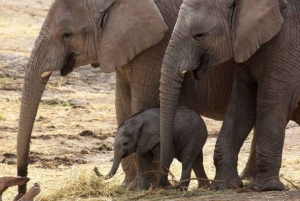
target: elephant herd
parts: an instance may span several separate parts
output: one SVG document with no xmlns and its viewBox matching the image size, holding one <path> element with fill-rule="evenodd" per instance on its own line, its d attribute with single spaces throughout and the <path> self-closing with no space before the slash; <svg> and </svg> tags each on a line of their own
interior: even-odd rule
<svg viewBox="0 0 300 201">
<path fill-rule="evenodd" d="M 225 180 L 237 186 L 244 186 L 237 170 L 238 154 L 243 142 L 254 127 L 254 138 L 249 162 L 243 173 L 244 178 L 253 178 L 253 188 L 261 190 L 283 190 L 284 186 L 278 177 L 280 168 L 286 125 L 290 119 L 300 123 L 300 116 L 298 105 L 300 98 L 300 37 L 300 2 L 296 0 L 221 0 L 146 0 L 142 1 L 132 0 L 55 0 L 49 11 L 34 45 L 28 64 L 22 94 L 17 142 L 17 162 L 18 176 L 27 177 L 29 147 L 30 139 L 36 115 L 44 89 L 53 71 L 60 71 L 64 77 L 78 67 L 90 64 L 101 69 L 104 73 L 116 72 L 116 85 L 115 102 L 117 121 L 119 126 L 130 117 L 147 109 L 160 107 L 160 156 L 158 186 L 169 187 L 168 170 L 175 155 L 173 138 L 175 117 L 178 106 L 184 105 L 196 111 L 199 115 L 218 120 L 223 120 L 223 124 L 215 146 L 214 159 L 216 170 L 215 180 Z M 135 157 L 133 153 L 120 161 L 125 174 L 124 185 L 130 189 L 138 186 L 138 176 L 135 164 Z M 228 183 L 211 182 L 210 189 L 225 189 L 230 188 Z M 19 194 L 26 193 L 26 185 L 19 185 Z M 199 149 L 203 146 L 199 140 Z"/>
</svg>

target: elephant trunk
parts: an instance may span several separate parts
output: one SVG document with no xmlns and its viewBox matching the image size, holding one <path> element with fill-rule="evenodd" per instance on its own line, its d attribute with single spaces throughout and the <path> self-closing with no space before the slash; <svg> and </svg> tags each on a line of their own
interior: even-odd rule
<svg viewBox="0 0 300 201">
<path fill-rule="evenodd" d="M 112 178 L 116 173 L 121 162 L 121 157 L 117 156 L 117 157 L 115 156 L 114 158 L 113 165 L 109 173 L 105 176 L 105 180 L 108 179 Z"/>
<path fill-rule="evenodd" d="M 44 62 L 44 57 L 46 52 L 43 48 L 42 41 L 36 40 L 35 47 L 28 62 L 22 94 L 21 104 L 19 118 L 19 124 L 17 140 L 17 166 L 18 176 L 27 177 L 27 170 L 29 159 L 28 157 L 29 153 L 29 148 L 30 139 L 35 119 L 40 101 L 44 90 L 47 83 L 49 79 L 49 76 L 45 78 L 41 79 L 41 67 L 45 66 L 43 62 Z M 19 194 L 25 194 L 26 190 L 26 185 L 21 185 L 23 186 L 19 186 Z"/>
<path fill-rule="evenodd" d="M 168 46 L 163 62 L 161 73 L 160 86 L 160 141 L 161 145 L 160 162 L 160 169 L 163 173 L 167 173 L 174 156 L 173 139 L 172 134 L 174 131 L 174 126 L 175 116 L 177 108 L 180 91 L 183 80 L 183 75 L 179 72 L 177 59 L 171 57 L 169 53 L 172 52 L 172 47 Z M 163 186 L 168 185 L 167 176 L 162 176 L 160 181 L 160 185 Z"/>
</svg>

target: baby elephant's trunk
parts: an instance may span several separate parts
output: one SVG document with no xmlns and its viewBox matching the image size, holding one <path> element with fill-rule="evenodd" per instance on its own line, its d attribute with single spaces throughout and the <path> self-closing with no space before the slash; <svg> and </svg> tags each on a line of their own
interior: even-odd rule
<svg viewBox="0 0 300 201">
<path fill-rule="evenodd" d="M 115 156 L 113 163 L 113 165 L 110 171 L 105 177 L 104 179 L 107 180 L 105 179 L 109 179 L 113 177 L 116 173 L 120 164 L 121 160 L 122 159 L 118 157 L 117 159 Z"/>
</svg>

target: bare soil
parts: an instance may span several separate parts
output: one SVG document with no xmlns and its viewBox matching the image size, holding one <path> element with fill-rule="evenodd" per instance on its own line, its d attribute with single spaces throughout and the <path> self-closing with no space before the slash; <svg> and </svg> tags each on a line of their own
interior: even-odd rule
<svg viewBox="0 0 300 201">
<path fill-rule="evenodd" d="M 54 191 L 66 180 L 71 177 L 74 169 L 84 172 L 92 172 L 93 167 L 97 166 L 101 173 L 105 173 L 109 170 L 113 156 L 113 141 L 116 129 L 116 122 L 114 102 L 115 74 L 104 74 L 97 68 L 86 66 L 78 69 L 66 77 L 62 77 L 58 74 L 52 75 L 42 99 L 32 135 L 29 172 L 30 181 L 28 185 L 38 182 L 41 186 L 42 192 L 38 200 L 45 200 L 42 194 Z M 28 59 L 35 40 L 52 0 L 30 0 L 22 1 L 12 0 L 8 1 L 0 0 L 0 132 L 0 176 L 9 175 L 16 175 L 16 141 L 21 93 Z M 218 192 L 203 190 L 195 190 L 196 184 L 193 180 L 189 191 L 170 194 L 166 192 L 156 192 L 141 198 L 141 200 L 263 200 L 300 200 L 300 193 L 288 181 L 282 180 L 291 191 L 259 193 L 238 193 L 234 190 Z M 287 128 L 282 162 L 281 175 L 290 180 L 295 186 L 300 186 L 300 178 L 299 137 L 300 127 L 291 121 Z M 209 178 L 213 179 L 215 171 L 213 163 L 213 152 L 217 135 L 220 128 L 221 122 L 205 118 L 209 132 L 209 137 L 204 148 L 204 164 Z M 242 170 L 247 159 L 252 138 L 251 134 L 242 147 L 239 159 L 239 171 Z M 75 200 L 110 200 L 129 199 L 130 195 L 126 193 L 118 197 L 82 198 Z M 11 200 L 17 192 L 16 188 L 12 188 L 4 194 L 4 200 Z M 171 171 L 179 178 L 181 165 L 175 160 Z M 124 175 L 120 168 L 116 177 L 111 180 L 118 185 L 122 182 Z"/>
</svg>

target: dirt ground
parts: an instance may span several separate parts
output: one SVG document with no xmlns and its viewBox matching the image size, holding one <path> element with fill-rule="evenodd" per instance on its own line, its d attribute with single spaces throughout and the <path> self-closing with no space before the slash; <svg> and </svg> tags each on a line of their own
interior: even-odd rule
<svg viewBox="0 0 300 201">
<path fill-rule="evenodd" d="M 58 73 L 52 76 L 42 99 L 32 135 L 29 172 L 30 181 L 29 186 L 38 181 L 43 191 L 37 200 L 44 200 L 43 195 L 59 188 L 62 183 L 69 179 L 74 171 L 87 172 L 92 172 L 93 167 L 97 166 L 101 173 L 105 173 L 109 170 L 113 156 L 113 141 L 116 129 L 116 122 L 114 102 L 115 74 L 102 74 L 99 69 L 86 66 L 78 69 L 66 77 L 61 77 Z M 8 1 L 0 0 L 0 133 L 0 176 L 16 175 L 16 140 L 21 93 L 26 65 L 36 37 L 52 0 L 30 0 L 22 1 L 12 0 Z M 290 191 L 261 193 L 238 193 L 232 190 L 223 192 L 199 191 L 195 190 L 196 184 L 194 180 L 188 193 L 179 192 L 171 195 L 159 192 L 159 196 L 144 196 L 141 200 L 267 200 L 300 200 L 299 192 L 288 182 L 282 179 Z M 280 175 L 290 180 L 295 186 L 300 186 L 300 179 L 299 136 L 300 128 L 294 122 L 290 122 L 287 128 L 282 164 Z M 222 122 L 205 119 L 209 132 L 209 137 L 204 148 L 205 167 L 209 178 L 213 179 L 215 171 L 212 157 L 216 138 Z M 245 142 L 239 157 L 239 172 L 243 169 L 248 156 L 251 139 L 250 136 Z M 75 200 L 130 200 L 125 194 L 118 197 L 82 198 Z M 120 167 L 116 177 L 112 179 L 110 183 L 120 184 L 125 176 Z M 4 195 L 4 200 L 11 200 L 17 192 L 16 188 L 10 188 Z M 171 171 L 179 178 L 181 165 L 175 160 Z"/>
</svg>

